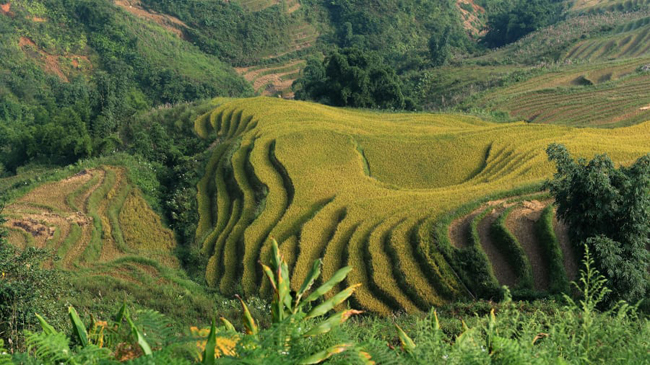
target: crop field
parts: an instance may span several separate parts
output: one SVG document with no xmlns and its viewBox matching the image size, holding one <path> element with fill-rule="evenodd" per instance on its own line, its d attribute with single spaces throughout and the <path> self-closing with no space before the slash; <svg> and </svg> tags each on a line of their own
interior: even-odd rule
<svg viewBox="0 0 650 365">
<path fill-rule="evenodd" d="M 479 104 L 492 110 L 500 110 L 509 112 L 511 116 L 531 122 L 560 124 L 572 126 L 588 126 L 613 127 L 630 125 L 650 120 L 650 72 L 643 71 L 643 67 L 650 64 L 650 57 L 644 57 L 595 63 L 580 64 L 573 67 L 566 67 L 561 70 L 548 72 L 511 86 L 491 90 L 481 96 Z"/>
<path fill-rule="evenodd" d="M 570 10 L 577 13 L 591 13 L 609 11 L 632 11 L 646 8 L 650 2 L 649 0 L 575 0 Z"/>
<path fill-rule="evenodd" d="M 6 206 L 4 212 L 8 218 L 9 242 L 20 249 L 30 246 L 50 249 L 54 257 L 44 265 L 79 273 L 88 272 L 95 276 L 109 276 L 116 280 L 135 282 L 147 276 L 146 280 L 159 280 L 150 265 L 161 265 L 172 270 L 179 265 L 173 253 L 176 244 L 172 232 L 164 227 L 156 213 L 152 211 L 137 188 L 130 184 L 124 167 L 102 166 L 91 170 L 84 170 L 63 180 L 43 184 L 29 191 Z M 125 270 L 120 267 L 128 264 L 138 270 Z"/>
<path fill-rule="evenodd" d="M 589 158 L 606 151 L 617 163 L 630 163 L 650 150 L 650 122 L 613 130 L 593 129 L 524 123 L 494 124 L 472 117 L 447 114 L 395 114 L 332 108 L 316 104 L 260 97 L 251 99 L 220 99 L 221 106 L 196 120 L 195 129 L 202 138 L 218 138 L 205 174 L 197 188 L 201 220 L 196 237 L 209 261 L 205 280 L 226 294 L 267 295 L 270 291 L 257 261 L 269 261 L 271 237 L 276 239 L 290 267 L 293 283 L 302 283 L 315 259 L 323 258 L 323 280 L 327 280 L 337 269 L 350 264 L 354 269 L 347 279 L 350 283 L 363 283 L 352 298 L 357 306 L 385 315 L 398 311 L 416 312 L 461 297 L 490 297 L 489 290 L 508 283 L 516 290 L 555 291 L 576 273 L 572 253 L 567 251 L 566 229 L 554 220 L 550 197 L 536 194 L 540 182 L 554 173 L 544 151 L 551 142 L 563 143 L 575 155 Z"/>
<path fill-rule="evenodd" d="M 629 23 L 619 26 L 614 34 L 602 37 L 598 37 L 578 42 L 565 53 L 564 59 L 593 61 L 598 60 L 608 60 L 638 57 L 646 55 L 650 53 L 650 17 L 645 17 Z"/>
</svg>

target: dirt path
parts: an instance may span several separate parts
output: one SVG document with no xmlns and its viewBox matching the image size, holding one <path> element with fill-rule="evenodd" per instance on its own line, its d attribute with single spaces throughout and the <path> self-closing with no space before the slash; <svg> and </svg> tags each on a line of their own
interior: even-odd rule
<svg viewBox="0 0 650 365">
<path fill-rule="evenodd" d="M 549 279 L 548 264 L 544 259 L 544 253 L 536 233 L 535 224 L 540 218 L 542 212 L 546 205 L 535 200 L 523 202 L 523 207 L 514 209 L 509 215 L 506 220 L 506 226 L 511 233 L 516 237 L 524 250 L 529 260 L 533 270 L 534 288 L 537 290 L 548 290 L 549 286 Z"/>
<path fill-rule="evenodd" d="M 481 246 L 488 257 L 493 269 L 495 275 L 500 284 L 509 286 L 511 288 L 515 286 L 517 281 L 517 276 L 507 261 L 506 258 L 493 242 L 490 236 L 490 226 L 496 221 L 503 209 L 502 206 L 498 208 L 493 208 L 478 225 L 478 232 Z"/>
<path fill-rule="evenodd" d="M 569 238 L 569 229 L 567 225 L 554 218 L 553 223 L 553 227 L 558 241 L 563 254 L 564 265 L 567 276 L 570 281 L 577 279 L 579 266 L 575 252 Z"/>
</svg>

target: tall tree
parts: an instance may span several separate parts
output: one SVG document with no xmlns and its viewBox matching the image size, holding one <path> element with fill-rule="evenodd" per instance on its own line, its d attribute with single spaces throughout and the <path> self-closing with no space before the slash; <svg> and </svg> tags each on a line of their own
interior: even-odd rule
<svg viewBox="0 0 650 365">
<path fill-rule="evenodd" d="M 647 248 L 650 244 L 650 154 L 641 157 L 632 166 L 617 168 L 607 155 L 598 155 L 588 162 L 584 159 L 574 160 L 563 145 L 553 144 L 547 148 L 548 157 L 557 165 L 557 174 L 547 184 L 556 201 L 558 216 L 569 225 L 572 242 L 580 249 L 586 244 L 594 254 L 594 259 L 597 267 L 609 280 L 608 286 L 614 290 L 616 297 L 632 301 L 644 298 L 648 288 L 648 267 L 650 258 Z"/>
<path fill-rule="evenodd" d="M 394 70 L 383 63 L 381 58 L 376 53 L 363 51 L 357 48 L 347 48 L 341 51 L 334 51 L 321 63 L 315 60 L 310 60 L 301 77 L 294 84 L 297 99 L 317 101 L 336 106 L 343 106 L 388 109 L 404 109 L 407 105 L 407 101 L 402 92 L 402 85 Z"/>
</svg>

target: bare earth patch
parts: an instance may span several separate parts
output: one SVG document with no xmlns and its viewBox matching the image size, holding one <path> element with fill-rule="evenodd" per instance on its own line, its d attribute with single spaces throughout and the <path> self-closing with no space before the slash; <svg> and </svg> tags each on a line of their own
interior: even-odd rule
<svg viewBox="0 0 650 365">
<path fill-rule="evenodd" d="M 146 10 L 141 7 L 139 0 L 115 0 L 115 4 L 130 13 L 140 18 L 147 19 L 153 21 L 167 30 L 175 34 L 180 38 L 184 39 L 182 28 L 188 28 L 188 26 L 178 18 L 165 14 L 161 14 Z"/>
<path fill-rule="evenodd" d="M 11 10 L 10 12 L 11 7 L 11 3 L 10 2 L 5 4 L 0 4 L 0 13 L 4 14 L 5 15 L 11 15 Z"/>
<path fill-rule="evenodd" d="M 483 206 L 470 213 L 470 214 L 455 220 L 450 224 L 449 229 L 448 235 L 450 238 L 452 245 L 457 248 L 464 248 L 469 246 L 471 233 L 470 230 L 471 223 L 477 215 L 481 213 L 485 208 Z"/>
<path fill-rule="evenodd" d="M 536 290 L 547 290 L 549 286 L 549 280 L 548 265 L 544 258 L 544 253 L 536 233 L 535 224 L 540 218 L 542 212 L 546 205 L 535 200 L 523 202 L 523 207 L 514 209 L 509 215 L 506 220 L 506 226 L 511 233 L 516 237 L 524 250 L 530 262 L 533 272 L 534 286 Z"/>
<path fill-rule="evenodd" d="M 490 228 L 497 219 L 504 208 L 494 208 L 478 225 L 478 232 L 480 239 L 481 246 L 488 257 L 493 269 L 495 276 L 501 285 L 506 285 L 512 288 L 517 284 L 517 278 L 513 269 L 507 261 L 505 256 L 496 246 L 490 236 Z"/>
<path fill-rule="evenodd" d="M 485 13 L 485 9 L 478 5 L 472 0 L 457 0 L 456 5 L 461 14 L 465 30 L 469 32 L 471 36 L 475 37 L 479 37 L 485 35 L 485 30 L 482 29 L 482 21 L 478 18 L 477 14 L 481 14 Z M 465 10 L 469 5 L 473 10 L 471 11 Z"/>
</svg>

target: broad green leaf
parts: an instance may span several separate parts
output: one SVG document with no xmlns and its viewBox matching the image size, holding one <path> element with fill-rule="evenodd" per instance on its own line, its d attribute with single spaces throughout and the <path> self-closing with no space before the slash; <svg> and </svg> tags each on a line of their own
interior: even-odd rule
<svg viewBox="0 0 650 365">
<path fill-rule="evenodd" d="M 43 317 L 38 314 L 35 314 L 42 328 L 44 333 L 47 335 L 56 334 L 57 332 L 54 328 L 54 327 L 49 324 Z"/>
<path fill-rule="evenodd" d="M 280 253 L 278 244 L 274 237 L 273 239 L 272 237 L 272 260 L 271 265 L 274 271 L 276 271 L 281 267 L 282 259 L 281 253 Z"/>
<path fill-rule="evenodd" d="M 115 320 L 117 328 L 118 329 L 120 328 L 125 317 L 126 316 L 128 315 L 126 303 L 125 301 L 116 315 L 115 318 Z"/>
<path fill-rule="evenodd" d="M 408 352 L 410 352 L 415 349 L 416 346 L 413 340 L 396 324 L 395 323 L 396 328 L 397 328 L 400 341 L 404 350 Z"/>
<path fill-rule="evenodd" d="M 336 313 L 326 320 L 317 325 L 307 332 L 306 332 L 304 336 L 314 336 L 326 333 L 337 326 L 345 322 L 350 316 L 363 313 L 363 311 L 354 310 L 350 309 L 352 310 L 347 310 Z"/>
<path fill-rule="evenodd" d="M 88 337 L 86 329 L 77 312 L 73 307 L 69 307 L 69 314 L 71 321 L 74 335 L 78 338 L 80 342 L 82 347 L 88 346 Z"/>
<path fill-rule="evenodd" d="M 309 273 L 303 282 L 297 294 L 298 296 L 302 296 L 306 291 L 310 289 L 316 279 L 317 279 L 321 272 L 322 260 L 320 259 L 316 259 Z"/>
<path fill-rule="evenodd" d="M 310 318 L 314 318 L 325 314 L 339 304 L 346 300 L 361 284 L 355 284 L 342 291 L 311 310 L 306 317 L 306 319 Z"/>
<path fill-rule="evenodd" d="M 232 323 L 225 318 L 224 317 L 220 317 L 220 320 L 227 331 L 236 332 L 236 330 Z"/>
<path fill-rule="evenodd" d="M 216 335 L 216 329 L 215 322 L 213 319 L 209 335 L 207 340 L 203 355 L 202 364 L 207 365 L 212 365 L 215 363 Z"/>
<path fill-rule="evenodd" d="M 323 284 L 315 290 L 300 304 L 303 305 L 319 298 L 323 295 L 328 292 L 336 285 L 344 280 L 348 274 L 352 269 L 350 266 L 348 266 L 338 270 L 327 282 Z"/>
<path fill-rule="evenodd" d="M 277 290 L 277 286 L 275 278 L 275 276 L 273 273 L 272 269 L 266 265 L 265 265 L 261 263 L 260 264 L 262 267 L 265 274 L 268 278 L 274 291 Z"/>
<path fill-rule="evenodd" d="M 131 328 L 134 337 L 136 337 L 138 344 L 141 348 L 146 356 L 153 356 L 153 353 L 150 346 L 149 345 L 142 334 L 133 322 L 128 315 L 125 317 L 127 321 Z"/>
<path fill-rule="evenodd" d="M 236 296 L 237 298 L 240 302 L 242 306 L 243 311 L 242 316 L 242 320 L 244 325 L 246 329 L 246 333 L 249 334 L 256 335 L 259 331 L 259 329 L 255 323 L 255 322 L 247 306 L 243 300 L 238 296 Z"/>
<path fill-rule="evenodd" d="M 282 279 L 282 280 L 278 282 L 278 289 L 280 293 L 280 298 L 289 312 L 291 309 L 291 300 L 292 302 L 291 293 L 290 282 L 288 264 L 283 260 L 281 264 L 281 269 L 279 275 Z"/>
</svg>

